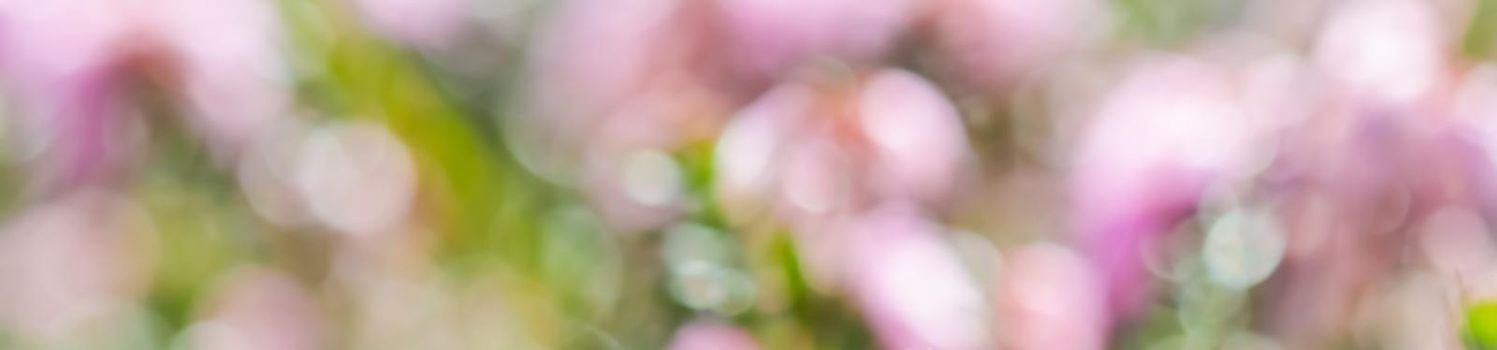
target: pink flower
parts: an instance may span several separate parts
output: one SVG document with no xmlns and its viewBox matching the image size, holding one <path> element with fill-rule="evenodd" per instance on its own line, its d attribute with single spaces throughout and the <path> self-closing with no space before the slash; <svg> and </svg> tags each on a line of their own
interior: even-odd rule
<svg viewBox="0 0 1497 350">
<path fill-rule="evenodd" d="M 278 56 L 278 22 L 275 9 L 266 2 L 254 0 L 199 1 L 195 0 L 92 1 L 62 0 L 58 1 L 7 1 L 0 4 L 0 72 L 6 85 L 15 91 L 21 122 L 42 156 L 41 187 L 53 188 L 97 181 L 123 164 L 134 117 L 141 107 L 131 103 L 132 83 L 159 87 L 175 96 L 188 127 L 207 140 L 219 157 L 230 157 L 244 142 L 280 117 L 287 102 L 282 64 Z"/>
<path fill-rule="evenodd" d="M 941 227 L 922 218 L 910 207 L 890 206 L 877 209 L 855 219 L 845 236 L 852 248 L 849 264 L 852 294 L 884 347 L 892 349 L 978 349 L 987 347 L 990 341 L 990 323 L 989 305 L 952 249 L 940 238 L 943 232 Z"/>
<path fill-rule="evenodd" d="M 681 6 L 676 1 L 660 0 L 626 0 L 621 2 L 597 0 L 569 0 L 558 3 L 537 30 L 537 35 L 530 50 L 534 89 L 529 97 L 529 114 L 516 121 L 528 132 L 542 132 L 534 137 L 543 144 L 585 139 L 586 135 L 599 120 L 618 111 L 648 88 L 654 79 L 659 79 L 678 63 L 675 55 L 688 43 L 680 32 L 673 29 L 682 24 Z"/>
<path fill-rule="evenodd" d="M 733 326 L 712 320 L 701 319 L 693 321 L 677 329 L 670 342 L 668 349 L 673 350 L 752 350 L 760 348 L 751 335 Z"/>
<path fill-rule="evenodd" d="M 189 341 L 194 349 L 258 349 L 303 350 L 321 349 L 327 346 L 323 333 L 324 324 L 316 301 L 292 280 L 271 270 L 247 269 L 229 275 L 206 307 L 207 311 L 198 322 L 188 328 Z"/>
<path fill-rule="evenodd" d="M 1106 345 L 1109 332 L 1106 328 L 1107 315 L 1103 290 L 1089 263 L 1081 256 L 1063 247 L 1041 243 L 1023 247 L 1012 255 L 1005 264 L 997 287 L 998 328 L 1005 345 L 1012 349 L 1062 349 L 1073 350 L 1102 349 Z"/>
<path fill-rule="evenodd" d="M 1319 67 L 1354 98 L 1364 102 L 1390 104 L 1401 107 L 1416 103 L 1428 98 L 1443 78 L 1449 59 L 1447 55 L 1451 47 L 1437 14 L 1425 2 L 1404 0 L 1379 0 L 1375 1 L 1345 3 L 1335 9 L 1316 39 L 1314 50 L 1314 58 Z"/>
<path fill-rule="evenodd" d="M 1014 0 L 948 0 L 936 9 L 933 28 L 937 46 L 960 73 L 959 79 L 979 85 L 1010 84 L 1035 70 L 1055 63 L 1055 60 L 1078 48 L 1087 34 L 1098 29 L 1093 27 L 1101 14 L 1098 2 L 1091 0 L 1064 0 L 1042 1 Z"/>
<path fill-rule="evenodd" d="M 935 86 L 917 75 L 903 70 L 887 69 L 870 74 L 847 91 L 790 82 L 775 88 L 745 108 L 727 125 L 719 142 L 715 159 L 718 196 L 730 217 L 741 215 L 733 209 L 760 210 L 767 206 L 782 218 L 804 229 L 818 221 L 886 201 L 907 201 L 930 207 L 941 205 L 966 180 L 972 159 L 960 114 Z"/>
<path fill-rule="evenodd" d="M 558 3 L 540 27 L 531 54 L 530 80 L 535 88 L 528 93 L 526 110 L 509 120 L 510 146 L 523 166 L 547 179 L 584 190 L 611 231 L 634 232 L 656 228 L 674 218 L 682 208 L 682 175 L 671 154 L 690 141 L 697 140 L 713 130 L 720 114 L 721 94 L 710 85 L 699 57 L 702 33 L 682 28 L 697 28 L 691 5 L 671 0 L 629 0 L 625 1 L 569 0 Z"/>
<path fill-rule="evenodd" d="M 911 24 L 920 2 L 907 0 L 717 0 L 715 4 L 726 32 L 726 43 L 730 63 L 744 75 L 757 79 L 780 77 L 790 69 L 820 55 L 825 55 L 853 61 L 865 61 L 878 58 L 894 44 L 894 40 Z"/>
<path fill-rule="evenodd" d="M 859 98 L 859 125 L 873 149 L 872 185 L 881 197 L 913 200 L 929 205 L 940 203 L 949 198 L 955 184 L 963 180 L 971 157 L 962 119 L 956 109 L 935 85 L 915 74 L 900 70 L 885 70 L 873 76 L 864 88 Z"/>
<path fill-rule="evenodd" d="M 1145 61 L 1134 69 L 1103 101 L 1087 128 L 1075 160 L 1071 184 L 1075 210 L 1075 225 L 1085 248 L 1100 272 L 1109 295 L 1111 311 L 1124 315 L 1134 313 L 1145 299 L 1148 274 L 1143 267 L 1140 251 L 1191 213 L 1206 188 L 1235 169 L 1244 153 L 1249 134 L 1232 86 L 1224 73 L 1202 64 L 1183 59 L 1170 58 Z"/>
<path fill-rule="evenodd" d="M 468 0 L 356 0 L 358 8 L 365 22 L 381 35 L 409 45 L 420 47 L 441 47 L 453 40 L 467 19 L 466 15 L 473 9 Z"/>
<path fill-rule="evenodd" d="M 740 111 L 722 132 L 715 154 L 716 199 L 732 224 L 748 225 L 766 220 L 782 222 L 791 227 L 814 287 L 830 292 L 840 286 L 846 278 L 848 243 L 861 239 L 844 228 L 869 209 L 888 203 L 907 203 L 922 210 L 938 210 L 968 178 L 972 159 L 961 117 L 943 94 L 923 78 L 907 71 L 888 69 L 863 75 L 853 84 L 823 84 L 796 82 L 783 83 Z"/>
<path fill-rule="evenodd" d="M 144 229 L 148 227 L 137 209 L 122 199 L 100 193 L 80 191 L 42 203 L 15 216 L 0 231 L 0 283 L 8 287 L 0 291 L 0 327 L 28 341 L 47 343 L 78 338 L 89 331 L 88 327 L 115 318 L 146 292 L 151 260 L 149 243 L 152 238 Z"/>
</svg>

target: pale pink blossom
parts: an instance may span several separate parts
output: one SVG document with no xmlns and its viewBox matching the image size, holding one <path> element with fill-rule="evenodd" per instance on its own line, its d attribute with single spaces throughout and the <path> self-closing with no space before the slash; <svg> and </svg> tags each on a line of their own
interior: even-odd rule
<svg viewBox="0 0 1497 350">
<path fill-rule="evenodd" d="M 874 149 L 871 184 L 882 197 L 914 200 L 929 204 L 939 203 L 951 197 L 951 192 L 965 177 L 971 158 L 962 118 L 956 109 L 935 85 L 908 71 L 896 70 L 885 70 L 873 76 L 864 88 L 859 100 L 859 125 Z"/>
<path fill-rule="evenodd" d="M 754 350 L 760 348 L 752 336 L 743 330 L 717 320 L 700 319 L 688 323 L 677 329 L 667 348 L 671 350 Z"/>
<path fill-rule="evenodd" d="M 1361 2 L 1348 2 L 1336 7 L 1317 36 L 1313 54 L 1317 66 L 1354 97 L 1362 102 L 1392 105 L 1383 107 L 1406 107 L 1429 97 L 1442 81 L 1449 64 L 1447 54 L 1452 47 L 1441 23 L 1442 19 L 1426 2 L 1405 0 L 1376 0 Z"/>
<path fill-rule="evenodd" d="M 989 305 L 969 272 L 961 263 L 953 249 L 941 238 L 944 230 L 936 224 L 926 220 L 910 207 L 894 205 L 874 210 L 856 218 L 844 237 L 852 250 L 848 264 L 851 292 L 882 345 L 892 349 L 978 349 L 988 347 L 991 341 Z"/>
<path fill-rule="evenodd" d="M 362 19 L 375 31 L 384 36 L 406 44 L 421 47 L 440 47 L 450 44 L 468 19 L 467 15 L 474 9 L 469 0 L 355 0 Z"/>
<path fill-rule="evenodd" d="M 1079 50 L 1087 37 L 1101 28 L 1101 3 L 1093 0 L 1065 0 L 1043 1 L 1011 0 L 948 0 L 936 9 L 933 22 L 935 42 L 942 53 L 959 73 L 961 79 L 969 83 L 988 86 L 1013 83 Z"/>
<path fill-rule="evenodd" d="M 1022 350 L 1029 349 L 1060 349 L 1075 350 L 1102 349 L 1106 347 L 1110 332 L 1107 328 L 1107 315 L 1104 292 L 1100 281 L 1085 258 L 1066 248 L 1052 244 L 1038 243 L 1025 246 L 1014 252 L 1004 264 L 996 290 L 999 323 L 997 327 L 1005 348 Z"/>
<path fill-rule="evenodd" d="M 279 21 L 273 4 L 255 0 L 199 1 L 187 0 L 91 1 L 64 0 L 60 1 L 6 1 L 0 4 L 0 71 L 6 86 L 14 90 L 21 122 L 41 158 L 38 186 L 53 188 L 98 181 L 127 160 L 128 146 L 139 106 L 131 104 L 133 86 L 154 86 L 172 95 L 189 129 L 200 135 L 222 161 L 233 156 L 248 139 L 280 118 L 287 101 L 285 75 L 279 55 Z"/>
<path fill-rule="evenodd" d="M 248 268 L 226 276 L 217 294 L 209 297 L 205 312 L 197 322 L 188 328 L 188 341 L 194 349 L 227 350 L 254 349 L 303 350 L 321 349 L 328 346 L 324 333 L 325 327 L 317 301 L 293 280 L 272 270 Z"/>
<path fill-rule="evenodd" d="M 874 72 L 852 87 L 855 99 L 843 99 L 840 90 L 793 82 L 774 88 L 742 110 L 726 126 L 718 145 L 715 168 L 721 179 L 716 188 L 722 205 L 728 209 L 767 210 L 803 229 L 821 225 L 826 219 L 884 201 L 906 201 L 937 208 L 967 181 L 973 160 L 960 114 L 940 90 L 914 73 L 893 68 Z M 728 212 L 729 217 L 758 214 Z"/>
<path fill-rule="evenodd" d="M 575 154 L 567 154 L 581 146 L 567 143 L 586 139 L 598 121 L 621 109 L 664 72 L 684 43 L 680 38 L 684 34 L 671 30 L 679 21 L 681 9 L 677 1 L 665 0 L 626 0 L 622 2 L 597 0 L 569 0 L 558 3 L 540 25 L 530 51 L 534 88 L 528 97 L 529 111 L 514 120 L 525 141 L 544 146 L 536 160 L 575 159 Z"/>
<path fill-rule="evenodd" d="M 78 337 L 88 324 L 111 317 L 119 308 L 144 295 L 152 260 L 152 238 L 138 210 L 122 199 L 98 192 L 82 191 L 38 205 L 10 219 L 0 231 L 0 283 L 8 287 L 0 289 L 0 326 L 25 339 L 45 343 Z"/>
<path fill-rule="evenodd" d="M 1075 226 L 1086 250 L 1101 273 L 1113 311 L 1127 314 L 1137 311 L 1147 296 L 1148 274 L 1144 269 L 1141 252 L 1192 212 L 1206 189 L 1238 168 L 1251 140 L 1248 124 L 1244 122 L 1236 91 L 1226 72 L 1208 65 L 1182 58 L 1156 58 L 1142 62 L 1104 99 L 1086 129 L 1072 169 L 1072 183 Z"/>
<path fill-rule="evenodd" d="M 790 69 L 808 62 L 815 57 L 824 56 L 853 61 L 869 61 L 879 58 L 895 44 L 895 40 L 911 25 L 920 9 L 919 1 L 903 0 L 716 0 L 715 4 L 727 37 L 724 42 L 729 55 L 728 60 L 744 77 L 758 79 L 779 77 Z"/>
</svg>

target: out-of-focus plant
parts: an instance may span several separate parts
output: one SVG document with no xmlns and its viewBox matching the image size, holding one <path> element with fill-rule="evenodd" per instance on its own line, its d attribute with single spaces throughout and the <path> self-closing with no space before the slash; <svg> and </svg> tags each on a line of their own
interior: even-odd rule
<svg viewBox="0 0 1497 350">
<path fill-rule="evenodd" d="M 92 0 L 0 1 L 0 348 L 528 349 L 790 349 L 1413 348 L 1492 347 L 1497 337 L 1489 300 L 1497 291 L 1497 242 L 1491 234 L 1497 175 L 1497 70 L 1490 64 L 1494 5 L 1490 0 L 1419 1 L 941 0 L 499 0 Z"/>
<path fill-rule="evenodd" d="M 1490 302 L 1480 302 L 1467 307 L 1464 313 L 1464 333 L 1467 338 L 1467 345 L 1472 348 L 1483 349 L 1497 348 L 1497 326 L 1493 326 L 1497 319 L 1497 305 Z"/>
</svg>

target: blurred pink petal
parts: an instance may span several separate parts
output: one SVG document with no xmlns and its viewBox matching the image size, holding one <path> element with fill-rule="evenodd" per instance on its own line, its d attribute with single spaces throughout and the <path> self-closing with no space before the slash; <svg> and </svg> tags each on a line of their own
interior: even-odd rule
<svg viewBox="0 0 1497 350">
<path fill-rule="evenodd" d="M 857 210 L 874 201 L 907 201 L 926 206 L 939 206 L 969 179 L 972 159 L 963 122 L 955 108 L 935 86 L 912 72 L 889 68 L 870 74 L 862 84 L 845 86 L 851 89 L 789 82 L 774 88 L 740 111 L 726 127 L 718 145 L 716 169 L 722 175 L 716 189 L 725 209 L 754 211 L 767 206 L 799 231 L 819 231 L 831 217 Z M 753 214 L 729 212 L 729 218 Z M 845 92 L 856 94 L 844 99 Z"/>
<path fill-rule="evenodd" d="M 613 1 L 591 0 L 567 0 L 558 4 L 540 27 L 530 54 L 534 64 L 535 96 L 531 99 L 536 116 L 525 116 L 540 119 L 526 122 L 545 123 L 547 132 L 556 133 L 557 140 L 575 140 L 577 136 L 566 132 L 585 132 L 593 122 L 623 105 L 657 73 L 661 59 L 677 44 L 669 32 L 679 9 L 678 2 L 667 0 L 635 0 Z"/>
<path fill-rule="evenodd" d="M 130 301 L 144 292 L 150 264 L 147 247 L 152 242 L 149 236 L 140 235 L 143 224 L 133 209 L 120 199 L 94 192 L 79 192 L 30 209 L 9 222 L 0 233 L 0 283 L 8 287 L 0 289 L 0 322 L 24 338 L 44 340 L 63 340 L 77 335 L 83 326 L 111 311 L 113 305 Z"/>
<path fill-rule="evenodd" d="M 333 125 L 311 132 L 301 146 L 294 173 L 294 186 L 309 213 L 326 227 L 338 232 L 351 235 L 365 235 L 385 233 L 400 230 L 411 212 L 417 189 L 417 173 L 415 161 L 401 140 L 381 125 L 368 122 Z"/>
<path fill-rule="evenodd" d="M 64 0 L 60 1 L 7 1 L 0 4 L 0 64 L 6 85 L 17 90 L 22 122 L 41 139 L 33 141 L 45 148 L 42 187 L 68 187 L 106 177 L 124 159 L 121 143 L 136 130 L 127 127 L 134 111 L 128 101 L 136 85 L 156 87 L 168 92 L 179 92 L 187 123 L 222 157 L 232 156 L 247 138 L 281 116 L 286 98 L 278 42 L 278 19 L 271 3 L 254 0 L 197 1 L 179 0 L 146 0 L 132 2 Z"/>
<path fill-rule="evenodd" d="M 856 61 L 877 58 L 890 49 L 898 35 L 914 20 L 910 17 L 918 10 L 918 2 L 907 0 L 717 0 L 716 4 L 728 39 L 724 42 L 730 55 L 729 62 L 752 78 L 776 77 L 820 54 Z"/>
<path fill-rule="evenodd" d="M 1447 35 L 1439 24 L 1441 20 L 1426 2 L 1406 0 L 1376 0 L 1372 1 L 1341 3 L 1327 21 L 1315 42 L 1314 57 L 1319 67 L 1359 99 L 1371 99 L 1366 102 L 1406 105 L 1420 101 L 1428 96 L 1446 73 L 1449 58 L 1446 54 L 1451 47 Z"/>
<path fill-rule="evenodd" d="M 681 167 L 672 156 L 659 149 L 644 147 L 630 147 L 609 151 L 607 155 L 593 156 L 585 169 L 583 185 L 595 209 L 612 232 L 633 233 L 661 227 L 675 220 L 683 206 L 685 186 Z"/>
<path fill-rule="evenodd" d="M 712 320 L 695 320 L 677 329 L 670 342 L 668 350 L 752 350 L 760 348 L 757 343 L 751 335 L 744 331 L 727 324 Z"/>
<path fill-rule="evenodd" d="M 286 117 L 289 100 L 289 79 L 282 60 L 280 21 L 276 7 L 271 3 L 260 0 L 154 0 L 152 8 L 140 8 L 144 29 L 164 42 L 180 62 L 178 69 L 184 94 L 182 104 L 190 118 L 188 122 L 210 143 L 226 148 L 218 151 L 236 154 L 251 137 L 268 129 L 273 123 Z"/>
<path fill-rule="evenodd" d="M 567 0 L 553 6 L 538 28 L 529 51 L 530 66 L 524 111 L 508 120 L 509 146 L 523 166 L 545 178 L 565 185 L 602 187 L 595 176 L 613 176 L 620 160 L 628 152 L 619 148 L 647 148 L 671 151 L 710 132 L 721 114 L 719 91 L 712 89 L 702 66 L 699 26 L 688 3 L 671 0 L 627 0 L 623 2 L 595 0 Z"/>
<path fill-rule="evenodd" d="M 911 72 L 900 70 L 885 70 L 874 75 L 864 89 L 859 101 L 860 127 L 875 149 L 873 185 L 885 198 L 914 200 L 929 204 L 939 203 L 950 197 L 972 156 L 969 152 L 963 121 L 956 109 L 934 85 Z"/>
<path fill-rule="evenodd" d="M 195 324 L 188 329 L 192 348 L 210 350 L 270 349 L 283 350 L 306 350 L 323 349 L 328 345 L 323 334 L 324 325 L 317 301 L 310 296 L 294 281 L 271 270 L 247 269 L 230 274 L 207 306 L 208 312 Z"/>
<path fill-rule="evenodd" d="M 1042 243 L 1026 246 L 1013 253 L 1003 269 L 997 292 L 1000 322 L 998 328 L 1006 348 L 1021 350 L 1030 349 L 1067 349 L 1072 350 L 1103 349 L 1107 343 L 1109 332 L 1106 326 L 1107 321 L 1104 289 L 1084 258 L 1063 247 Z"/>
<path fill-rule="evenodd" d="M 1205 65 L 1184 59 L 1167 58 L 1142 63 L 1104 100 L 1086 130 L 1076 158 L 1072 176 L 1076 226 L 1087 252 L 1101 271 L 1113 311 L 1128 314 L 1137 311 L 1146 297 L 1148 275 L 1143 268 L 1140 251 L 1192 212 L 1200 196 L 1213 181 L 1231 173 L 1244 153 L 1249 130 L 1243 118 L 1235 92 L 1223 73 Z"/>
<path fill-rule="evenodd" d="M 990 307 L 954 252 L 941 238 L 943 228 L 922 218 L 911 208 L 896 205 L 877 209 L 858 218 L 846 236 L 853 250 L 849 266 L 852 280 L 852 292 L 883 347 L 893 349 L 977 349 L 987 347 L 990 341 Z"/>
<path fill-rule="evenodd" d="M 789 156 L 785 150 L 795 134 L 793 128 L 806 114 L 814 102 L 815 94 L 807 87 L 794 84 L 786 84 L 774 88 L 739 111 L 727 124 L 719 137 L 714 151 L 715 197 L 729 219 L 738 224 L 760 218 L 770 205 L 769 195 L 780 181 L 783 159 Z"/>
<path fill-rule="evenodd" d="M 1093 0 L 1063 0 L 1041 1 L 1017 0 L 948 0 L 937 10 L 935 22 L 936 41 L 944 55 L 950 56 L 954 67 L 960 74 L 959 78 L 969 82 L 984 85 L 1010 83 L 1037 69 L 1056 63 L 1056 59 L 1078 48 L 1085 36 L 1098 29 L 1101 4 Z"/>
<path fill-rule="evenodd" d="M 357 4 L 364 20 L 378 33 L 401 42 L 419 47 L 440 47 L 449 43 L 458 33 L 468 14 L 474 9 L 467 0 L 356 0 Z"/>
</svg>

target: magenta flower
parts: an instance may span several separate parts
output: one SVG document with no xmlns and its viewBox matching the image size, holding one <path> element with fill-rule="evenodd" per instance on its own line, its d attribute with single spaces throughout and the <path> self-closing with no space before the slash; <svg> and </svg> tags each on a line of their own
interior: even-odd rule
<svg viewBox="0 0 1497 350">
<path fill-rule="evenodd" d="M 1243 156 L 1250 127 L 1244 122 L 1234 88 L 1224 73 L 1204 64 L 1178 58 L 1149 59 L 1139 65 L 1105 98 L 1085 131 L 1073 168 L 1072 183 L 1076 227 L 1085 251 L 1093 260 L 1109 293 L 1110 310 L 1120 316 L 1137 312 L 1147 296 L 1148 275 L 1141 259 L 1141 251 L 1192 213 L 1206 188 L 1230 173 Z"/>
<path fill-rule="evenodd" d="M 137 114 L 145 107 L 131 104 L 133 86 L 156 86 L 173 96 L 188 128 L 198 133 L 222 159 L 235 154 L 241 145 L 283 115 L 287 100 L 283 68 L 278 55 L 278 18 L 270 3 L 252 0 L 198 1 L 190 0 L 147 0 L 132 2 L 62 0 L 58 1 L 7 1 L 0 4 L 0 73 L 16 97 L 22 126 L 41 157 L 40 187 L 57 188 L 98 181 L 126 160 Z"/>
</svg>

